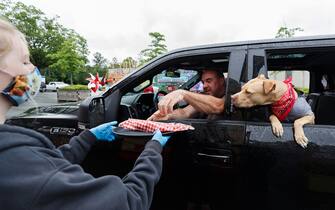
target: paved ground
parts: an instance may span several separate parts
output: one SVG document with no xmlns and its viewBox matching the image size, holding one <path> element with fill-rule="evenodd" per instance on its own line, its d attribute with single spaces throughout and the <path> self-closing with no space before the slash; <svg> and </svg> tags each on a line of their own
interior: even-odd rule
<svg viewBox="0 0 335 210">
<path fill-rule="evenodd" d="M 36 104 L 30 101 L 18 107 L 12 107 L 7 116 L 8 117 L 14 116 L 21 113 L 30 108 L 35 106 L 46 105 L 58 104 L 57 99 L 57 93 L 55 92 L 45 92 L 43 93 L 39 93 L 34 99 L 36 102 Z"/>
</svg>

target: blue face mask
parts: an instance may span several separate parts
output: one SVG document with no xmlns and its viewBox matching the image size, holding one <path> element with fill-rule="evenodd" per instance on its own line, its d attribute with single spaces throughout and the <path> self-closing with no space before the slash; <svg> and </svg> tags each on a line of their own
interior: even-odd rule
<svg viewBox="0 0 335 210">
<path fill-rule="evenodd" d="M 27 75 L 22 75 L 16 76 L 13 80 L 1 93 L 4 96 L 15 106 L 17 106 L 36 96 L 38 94 L 41 83 L 42 78 L 40 73 L 37 67 L 35 67 L 34 71 Z"/>
</svg>

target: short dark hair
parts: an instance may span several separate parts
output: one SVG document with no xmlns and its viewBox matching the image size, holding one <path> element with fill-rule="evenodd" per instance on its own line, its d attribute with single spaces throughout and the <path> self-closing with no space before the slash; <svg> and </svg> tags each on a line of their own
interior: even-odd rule
<svg viewBox="0 0 335 210">
<path fill-rule="evenodd" d="M 225 78 L 224 73 L 225 72 L 221 69 L 204 69 L 199 72 L 200 79 L 202 77 L 203 71 L 211 71 L 216 72 L 216 73 L 218 77 L 222 77 Z"/>
</svg>

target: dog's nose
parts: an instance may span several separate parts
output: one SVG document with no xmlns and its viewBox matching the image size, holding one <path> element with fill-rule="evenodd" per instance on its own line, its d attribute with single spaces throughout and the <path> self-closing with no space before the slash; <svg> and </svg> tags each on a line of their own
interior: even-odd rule
<svg viewBox="0 0 335 210">
<path fill-rule="evenodd" d="M 233 95 L 231 95 L 231 101 L 234 103 L 236 101 L 237 97 L 237 95 L 235 94 Z"/>
</svg>

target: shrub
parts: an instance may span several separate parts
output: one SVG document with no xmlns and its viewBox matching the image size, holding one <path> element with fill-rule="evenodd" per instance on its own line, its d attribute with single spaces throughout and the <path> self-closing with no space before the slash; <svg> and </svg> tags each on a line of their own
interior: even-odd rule
<svg viewBox="0 0 335 210">
<path fill-rule="evenodd" d="M 89 90 L 87 86 L 88 85 L 69 85 L 71 86 L 66 86 L 66 87 L 59 89 L 62 90 L 68 91 L 77 90 Z"/>
<path fill-rule="evenodd" d="M 309 88 L 299 87 L 295 87 L 295 89 L 304 93 L 304 94 L 308 94 L 309 92 Z"/>
</svg>

